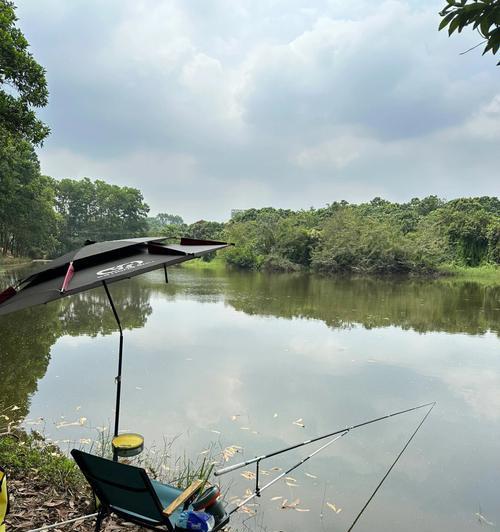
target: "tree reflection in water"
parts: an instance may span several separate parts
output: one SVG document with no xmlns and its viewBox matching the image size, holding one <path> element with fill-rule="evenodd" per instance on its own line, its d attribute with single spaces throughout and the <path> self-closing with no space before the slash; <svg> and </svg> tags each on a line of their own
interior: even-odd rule
<svg viewBox="0 0 500 532">
<path fill-rule="evenodd" d="M 15 405 L 19 407 L 18 416 L 23 417 L 29 412 L 29 396 L 37 390 L 37 381 L 45 375 L 50 359 L 51 348 L 61 336 L 86 336 L 108 335 L 117 331 L 117 326 L 104 290 L 99 288 L 55 302 L 23 310 L 0 318 L 0 364 L 1 378 L 0 411 Z M 124 330 L 143 327 L 152 311 L 149 300 L 151 291 L 145 284 L 123 282 L 111 288 Z"/>
<path fill-rule="evenodd" d="M 172 270 L 170 285 L 165 284 L 163 273 L 156 272 L 137 278 L 113 284 L 111 289 L 124 329 L 143 328 L 152 310 L 151 295 L 159 295 L 168 299 L 189 298 L 204 302 L 223 301 L 237 310 L 252 315 L 322 320 L 328 327 L 346 329 L 358 325 L 368 329 L 392 326 L 424 333 L 433 331 L 477 335 L 490 331 L 500 334 L 500 287 L 450 279 L 438 280 L 417 279 L 333 278 L 302 274 L 267 274 L 231 271 L 197 270 L 177 268 Z M 37 389 L 37 381 L 43 377 L 49 364 L 51 348 L 61 336 L 86 336 L 109 335 L 118 330 L 103 289 L 98 288 L 56 302 L 0 317 L 0 332 L 1 344 L 0 357 L 1 379 L 0 409 L 16 404 L 22 417 L 29 411 L 29 398 Z M 0 286 L 8 285 L 14 276 L 10 273 L 3 273 Z"/>
</svg>

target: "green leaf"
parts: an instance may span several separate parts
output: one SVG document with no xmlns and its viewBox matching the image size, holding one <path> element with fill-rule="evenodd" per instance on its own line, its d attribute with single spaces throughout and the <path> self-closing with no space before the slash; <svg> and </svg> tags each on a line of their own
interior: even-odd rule
<svg viewBox="0 0 500 532">
<path fill-rule="evenodd" d="M 449 36 L 451 36 L 453 33 L 458 27 L 460 23 L 460 18 L 457 16 L 450 24 L 448 31 Z"/>
<path fill-rule="evenodd" d="M 480 26 L 480 30 L 483 36 L 487 38 L 488 37 L 489 29 L 492 24 L 488 17 L 484 16 L 481 20 Z"/>
<path fill-rule="evenodd" d="M 456 13 L 450 13 L 444 17 L 439 26 L 438 31 L 440 31 L 448 25 L 450 21 L 454 18 L 455 14 Z"/>
<path fill-rule="evenodd" d="M 491 41 L 489 41 L 486 46 L 482 54 L 483 55 L 485 55 L 491 48 L 492 50 L 493 44 Z"/>
</svg>

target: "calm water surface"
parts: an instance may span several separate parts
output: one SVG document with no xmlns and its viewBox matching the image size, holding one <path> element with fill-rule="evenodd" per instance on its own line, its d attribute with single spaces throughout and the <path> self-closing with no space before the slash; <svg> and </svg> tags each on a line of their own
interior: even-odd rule
<svg viewBox="0 0 500 532">
<path fill-rule="evenodd" d="M 170 283 L 165 285 L 162 271 L 112 285 L 111 289 L 126 330 L 121 428 L 141 432 L 150 447 L 162 448 L 164 439 L 176 438 L 170 453 L 199 459 L 212 443 L 213 453 L 233 444 L 243 449 L 230 463 L 399 409 L 435 400 L 438 404 L 356 527 L 360 531 L 467 531 L 500 526 L 500 286 L 487 286 L 460 281 L 339 280 L 303 275 L 271 275 L 176 268 L 170 270 Z M 87 438 L 95 438 L 100 428 L 112 426 L 118 333 L 103 291 L 98 289 L 62 301 L 0 318 L 2 392 L 0 407 L 18 406 L 28 425 L 43 431 L 67 450 L 75 440 L 85 447 Z M 241 529 L 278 531 L 345 531 L 423 415 L 421 411 L 353 431 L 290 475 L 295 481 L 281 481 L 262 494 L 254 517 L 244 514 L 233 521 Z M 236 472 L 222 479 L 231 496 L 241 496 L 254 484 Z M 293 464 L 316 447 L 299 449 L 262 466 L 268 470 Z M 280 496 L 308 511 L 282 510 Z M 2 273 L 1 287 L 21 272 Z M 480 511 L 495 526 L 479 522 L 475 513 Z M 343 510 L 336 514 L 327 503 Z"/>
</svg>

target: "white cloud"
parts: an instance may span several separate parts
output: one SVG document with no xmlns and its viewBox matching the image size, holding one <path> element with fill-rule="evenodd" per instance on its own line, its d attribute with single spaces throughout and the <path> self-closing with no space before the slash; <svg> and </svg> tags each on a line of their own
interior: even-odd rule
<svg viewBox="0 0 500 532">
<path fill-rule="evenodd" d="M 372 141 L 358 137 L 352 136 L 339 136 L 341 137 L 324 142 L 317 146 L 306 148 L 296 156 L 295 161 L 298 165 L 305 168 L 324 167 L 330 167 L 334 169 L 341 169 L 347 166 L 353 161 L 359 158 L 364 150 L 366 150 Z"/>
<path fill-rule="evenodd" d="M 54 177 L 89 176 L 140 187 L 154 212 L 175 206 L 187 219 L 226 218 L 231 208 L 270 205 L 298 208 L 339 200 L 360 201 L 378 195 L 399 201 L 432 193 L 448 197 L 499 193 L 493 178 L 499 163 L 498 92 L 494 59 L 472 52 L 462 57 L 457 53 L 476 43 L 475 35 L 466 32 L 452 39 L 437 31 L 439 1 L 388 0 L 384 2 L 319 0 L 306 4 L 298 0 L 267 0 L 236 2 L 218 0 L 190 5 L 179 1 L 125 0 L 104 5 L 95 0 L 82 4 L 52 0 L 36 3 L 20 0 L 19 19 L 36 56 L 47 69 L 51 94 L 50 105 L 43 115 L 54 131 L 40 154 L 43 170 Z"/>
</svg>

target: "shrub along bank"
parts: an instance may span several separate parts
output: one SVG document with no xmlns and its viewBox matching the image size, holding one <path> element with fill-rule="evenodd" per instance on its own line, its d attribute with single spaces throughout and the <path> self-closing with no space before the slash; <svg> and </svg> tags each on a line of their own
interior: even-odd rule
<svg viewBox="0 0 500 532">
<path fill-rule="evenodd" d="M 356 205 L 345 202 L 336 202 L 324 208 L 297 211 L 269 208 L 245 210 L 234 215 L 230 221 L 224 224 L 200 221 L 188 226 L 182 223 L 170 224 L 154 228 L 165 235 L 184 234 L 198 238 L 222 239 L 237 244 L 221 254 L 225 263 L 238 268 L 254 270 L 287 271 L 310 270 L 323 273 L 400 274 L 428 274 L 447 269 L 453 273 L 454 268 L 473 268 L 486 265 L 498 266 L 500 262 L 500 201 L 497 197 L 463 198 L 446 202 L 434 196 L 421 199 L 416 198 L 407 203 L 394 203 L 378 198 L 366 203 Z"/>
</svg>

